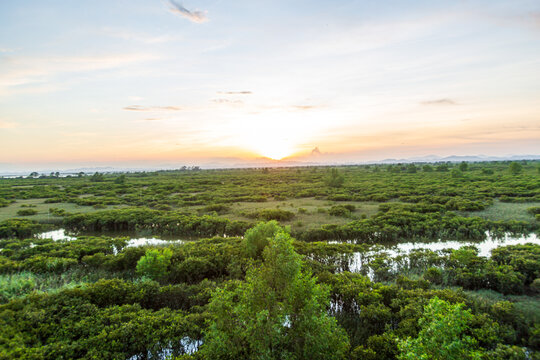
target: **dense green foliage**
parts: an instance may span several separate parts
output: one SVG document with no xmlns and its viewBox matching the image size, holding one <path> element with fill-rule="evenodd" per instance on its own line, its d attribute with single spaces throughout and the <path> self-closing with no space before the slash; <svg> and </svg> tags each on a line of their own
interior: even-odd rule
<svg viewBox="0 0 540 360">
<path fill-rule="evenodd" d="M 481 354 L 478 350 L 477 342 L 471 336 L 465 335 L 472 323 L 473 317 L 471 311 L 462 309 L 464 304 L 458 304 L 452 305 L 434 296 L 425 307 L 423 316 L 419 321 L 420 330 L 417 338 L 413 339 L 409 338 L 400 342 L 398 346 L 401 353 L 398 359 L 403 360 L 429 359 L 442 360 L 481 359 Z"/>
<path fill-rule="evenodd" d="M 41 225 L 34 221 L 22 219 L 11 219 L 0 222 L 0 238 L 6 238 L 19 237 L 17 238 L 29 237 L 38 232 L 43 230 L 47 227 Z"/>
<path fill-rule="evenodd" d="M 17 216 L 11 209 L 19 203 L 38 201 L 37 214 L 29 217 L 43 222 L 62 223 L 76 231 L 142 231 L 162 235 L 201 237 L 227 234 L 233 236 L 241 235 L 256 220 L 277 220 L 291 226 L 293 235 L 306 241 L 345 239 L 374 242 L 414 237 L 475 239 L 483 237 L 486 231 L 505 232 L 527 232 L 539 229 L 540 223 L 534 220 L 534 216 L 524 212 L 515 217 L 509 214 L 501 218 L 481 215 L 481 211 L 492 208 L 499 203 L 521 203 L 540 202 L 540 186 L 536 162 L 496 162 L 492 163 L 476 163 L 424 165 L 422 171 L 411 171 L 411 164 L 356 166 L 324 169 L 314 168 L 250 170 L 169 171 L 115 175 L 101 174 L 81 177 L 59 178 L 0 179 L 0 215 L 4 212 Z M 289 200 L 309 199 L 327 202 L 326 208 L 319 207 L 316 211 L 304 211 L 305 207 L 285 203 Z M 364 206 L 375 203 L 380 211 L 364 213 Z M 519 173 L 508 171 L 515 163 L 520 167 Z M 459 177 L 453 177 L 446 170 L 457 170 Z M 46 204 L 55 204 L 53 213 Z"/>
<path fill-rule="evenodd" d="M 0 359 L 26 358 L 31 359 L 152 359 L 169 357 L 177 359 L 417 359 L 540 359 L 540 244 L 504 246 L 504 235 L 539 231 L 540 185 L 538 162 L 517 162 L 370 165 L 333 168 L 210 170 L 188 169 L 150 173 L 102 174 L 62 178 L 57 175 L 19 179 L 0 179 L 0 251 Z M 482 240 L 488 231 L 502 242 L 488 257 L 480 256 L 477 247 L 465 246 L 445 250 L 413 249 L 406 253 L 393 252 L 385 245 L 431 239 Z M 185 240 L 159 246 L 138 246 L 129 235 L 172 237 Z M 72 231 L 77 239 L 56 241 L 33 236 L 56 226 Z M 38 211 L 21 219 L 16 213 L 22 209 Z"/>
<path fill-rule="evenodd" d="M 523 245 L 498 248 L 490 259 L 479 257 L 469 248 L 438 253 L 422 250 L 391 258 L 362 245 L 290 242 L 288 235 L 274 223 L 264 223 L 250 230 L 244 239 L 220 238 L 197 241 L 161 249 L 126 247 L 127 239 L 88 237 L 70 241 L 2 239 L 2 262 L 0 283 L 5 291 L 0 309 L 4 338 L 0 340 L 0 352 L 5 351 L 7 358 L 42 355 L 46 358 L 77 357 L 128 358 L 135 355 L 142 357 L 167 350 L 179 355 L 186 350 L 185 344 L 202 341 L 216 317 L 228 322 L 248 318 L 245 330 L 232 334 L 247 342 L 249 329 L 263 329 L 268 323 L 253 315 L 269 309 L 272 299 L 281 299 L 272 324 L 277 325 L 293 306 L 306 306 L 320 314 L 322 304 L 330 304 L 329 313 L 345 331 L 351 346 L 342 358 L 393 359 L 399 354 L 399 341 L 418 338 L 421 328 L 418 324 L 430 299 L 436 296 L 452 304 L 463 303 L 473 316 L 467 332 L 484 358 L 504 359 L 508 353 L 523 354 L 522 345 L 536 351 L 540 349 L 539 332 L 540 312 L 521 306 L 538 302 L 532 280 L 538 277 L 540 245 Z M 467 295 L 440 285 L 463 283 L 465 288 L 483 290 L 492 288 L 489 271 L 499 271 L 497 266 L 505 266 L 504 274 L 515 274 L 509 277 L 502 276 L 499 281 L 508 281 L 510 293 L 530 294 L 522 300 L 505 301 Z M 160 284 L 138 280 L 137 264 L 150 252 L 160 254 L 171 251 L 172 255 L 164 274 L 160 273 Z M 119 348 L 115 343 L 129 340 L 129 330 L 138 339 L 132 345 Z M 249 338 L 258 350 L 272 339 Z M 362 268 L 353 268 L 353 254 L 359 254 L 364 260 Z M 274 339 L 287 349 L 292 349 L 289 339 L 279 338 Z M 247 248 L 251 243 L 265 255 L 261 257 Z M 296 252 L 302 255 L 305 265 L 299 270 Z M 325 287 L 330 290 L 330 303 L 325 302 Z M 252 350 L 238 346 L 231 352 Z M 109 341 L 101 337 L 105 333 L 113 334 Z M 227 329 L 227 324 L 221 322 L 218 329 Z M 43 316 L 36 319 L 30 315 L 37 312 Z M 373 281 L 362 275 L 372 273 Z M 83 337 L 79 331 L 81 326 L 86 329 Z M 173 342 L 169 348 L 158 345 Z M 354 269 L 360 273 L 341 272 Z M 46 280 L 49 288 L 40 287 Z M 172 325 L 163 328 L 158 322 Z M 70 316 L 55 315 L 59 311 Z M 282 261 L 292 261 L 286 267 Z M 57 332 L 65 335 L 52 337 Z M 63 280 L 64 274 L 73 274 Z M 118 279 L 104 281 L 98 278 Z M 117 326 L 108 325 L 114 320 Z M 318 277 L 317 283 L 311 273 Z"/>
<path fill-rule="evenodd" d="M 22 216 L 26 216 L 35 215 L 37 214 L 37 210 L 33 209 L 22 209 L 17 211 L 17 215 Z"/>
<path fill-rule="evenodd" d="M 158 280 L 163 278 L 166 274 L 171 262 L 172 252 L 169 248 L 162 249 L 150 249 L 146 250 L 145 255 L 141 257 L 137 263 L 136 272 L 144 276 L 148 277 L 153 280 Z"/>
<path fill-rule="evenodd" d="M 196 310 L 198 305 L 205 301 L 200 292 L 212 285 L 202 284 L 196 287 L 176 286 L 160 287 L 157 283 L 149 282 L 133 284 L 118 280 L 102 280 L 95 283 L 61 291 L 57 293 L 35 295 L 0 306 L 0 325 L 2 329 L 0 337 L 0 359 L 33 358 L 55 359 L 64 358 L 88 358 L 113 359 L 126 358 L 132 355 L 157 356 L 167 347 L 175 354 L 181 354 L 187 351 L 184 337 L 194 341 L 201 338 L 201 328 L 204 323 L 205 316 Z"/>
<path fill-rule="evenodd" d="M 245 282 L 230 285 L 213 293 L 209 306 L 211 320 L 202 349 L 202 355 L 211 359 L 343 359 L 348 349 L 348 340 L 344 331 L 337 326 L 335 319 L 327 315 L 328 291 L 317 283 L 308 271 L 303 270 L 300 256 L 295 252 L 289 234 L 278 230 L 269 240 L 263 252 L 263 262 L 261 266 L 253 268 L 248 272 Z M 253 231 L 261 233 L 268 231 L 267 224 L 259 224 Z"/>
<path fill-rule="evenodd" d="M 244 238 L 244 246 L 248 255 L 255 259 L 260 259 L 265 248 L 275 236 L 275 235 L 284 230 L 280 228 L 280 227 L 276 221 L 270 221 L 266 223 L 260 223 L 256 226 L 246 231 Z"/>
<path fill-rule="evenodd" d="M 345 225 L 338 226 L 334 225 L 323 225 L 319 229 L 297 232 L 297 236 L 305 241 L 340 240 L 354 240 L 360 243 L 374 243 L 414 238 L 473 239 L 484 239 L 487 231 L 491 231 L 496 235 L 507 232 L 516 233 L 527 233 L 535 229 L 536 225 L 527 222 L 511 220 L 505 221 L 494 221 L 476 217 L 461 216 L 451 212 L 441 211 L 441 205 L 413 204 L 389 204 L 380 205 L 380 211 L 371 218 L 353 221 Z"/>
<path fill-rule="evenodd" d="M 177 212 L 154 210 L 143 208 L 124 208 L 126 209 L 105 210 L 84 214 L 77 214 L 66 216 L 64 223 L 65 227 L 74 231 L 100 232 L 105 231 L 138 231 L 147 230 L 157 234 L 201 237 L 228 234 L 226 235 L 235 236 L 242 235 L 249 226 L 248 222 L 232 221 L 218 217 L 209 215 L 193 215 Z"/>
</svg>

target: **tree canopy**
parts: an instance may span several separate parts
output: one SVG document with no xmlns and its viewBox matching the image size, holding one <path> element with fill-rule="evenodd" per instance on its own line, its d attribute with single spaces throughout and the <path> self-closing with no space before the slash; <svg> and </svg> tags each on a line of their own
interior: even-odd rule
<svg viewBox="0 0 540 360">
<path fill-rule="evenodd" d="M 400 342 L 398 346 L 401 353 L 397 359 L 404 360 L 430 359 L 437 360 L 460 360 L 465 359 L 478 360 L 482 358 L 476 340 L 470 336 L 466 334 L 473 316 L 470 311 L 463 308 L 465 304 L 457 304 L 453 305 L 434 296 L 425 307 L 423 317 L 418 321 L 421 328 L 417 338 L 409 338 Z"/>
<path fill-rule="evenodd" d="M 280 228 L 268 241 L 268 245 L 264 248 L 262 265 L 249 270 L 245 282 L 233 283 L 216 291 L 213 295 L 209 305 L 212 321 L 206 334 L 204 346 L 200 349 L 206 358 L 221 359 L 342 359 L 348 350 L 348 339 L 344 330 L 337 325 L 336 320 L 328 315 L 326 309 L 328 302 L 328 289 L 318 283 L 309 271 L 302 269 L 301 256 L 294 251 L 291 236 Z M 260 233 L 276 230 L 273 223 L 261 223 L 255 228 Z"/>
</svg>

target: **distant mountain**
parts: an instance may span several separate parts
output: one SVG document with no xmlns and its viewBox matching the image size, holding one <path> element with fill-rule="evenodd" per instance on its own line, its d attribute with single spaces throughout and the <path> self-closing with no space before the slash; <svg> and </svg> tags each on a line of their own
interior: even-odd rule
<svg viewBox="0 0 540 360">
<path fill-rule="evenodd" d="M 435 155 L 426 155 L 428 156 L 406 158 L 398 159 L 391 158 L 378 161 L 368 162 L 371 163 L 379 163 L 384 164 L 401 163 L 424 162 L 463 162 L 461 161 L 470 162 L 494 161 L 525 160 L 540 160 L 540 155 L 520 155 L 498 156 L 486 156 L 482 155 L 474 156 L 471 155 L 467 156 L 461 156 L 455 155 L 443 157 Z"/>
</svg>

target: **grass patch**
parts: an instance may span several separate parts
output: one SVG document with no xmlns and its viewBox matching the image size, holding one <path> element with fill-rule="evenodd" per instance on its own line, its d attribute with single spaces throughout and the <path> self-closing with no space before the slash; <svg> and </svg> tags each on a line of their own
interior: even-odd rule
<svg viewBox="0 0 540 360">
<path fill-rule="evenodd" d="M 302 230 L 320 228 L 321 225 L 328 224 L 332 224 L 343 225 L 355 218 L 370 217 L 377 213 L 380 203 L 376 202 L 354 202 L 356 201 L 341 202 L 325 200 L 320 200 L 312 198 L 303 198 L 299 199 L 289 199 L 280 201 L 274 200 L 259 203 L 249 202 L 240 202 L 230 204 L 230 208 L 225 212 L 218 215 L 231 220 L 241 220 L 250 221 L 251 219 L 244 215 L 266 209 L 277 209 L 289 211 L 295 214 L 294 218 L 289 221 L 280 221 L 282 224 L 291 226 L 293 230 L 297 228 Z M 351 212 L 351 218 L 336 217 L 329 214 L 328 211 L 321 212 L 317 209 L 322 209 L 329 210 L 332 206 L 350 204 L 355 206 L 355 210 Z"/>
<path fill-rule="evenodd" d="M 49 214 L 49 208 L 55 208 L 62 209 L 69 213 L 74 213 L 78 212 L 83 213 L 91 212 L 99 210 L 94 208 L 91 206 L 83 206 L 71 203 L 51 203 L 47 204 L 43 202 L 47 199 L 31 199 L 23 200 L 19 199 L 15 202 L 10 204 L 6 207 L 0 208 L 0 222 L 12 218 L 24 218 L 41 222 L 50 222 L 60 218 Z M 16 214 L 21 210 L 30 207 L 38 212 L 35 215 L 23 216 Z M 107 206 L 107 208 L 115 208 L 119 206 Z"/>
<path fill-rule="evenodd" d="M 504 295 L 495 291 L 489 290 L 478 290 L 476 291 L 463 291 L 472 298 L 483 301 L 489 304 L 502 301 L 507 301 L 512 302 L 517 310 L 523 314 L 525 318 L 530 319 L 534 322 L 540 322 L 540 296 L 514 295 Z"/>
<path fill-rule="evenodd" d="M 23 297 L 34 292 L 45 292 L 50 293 L 77 286 L 86 283 L 92 283 L 102 279 L 108 279 L 118 277 L 124 277 L 125 274 L 96 270 L 95 269 L 90 273 L 85 269 L 75 268 L 60 274 L 55 273 L 37 274 L 27 271 L 11 274 L 0 274 L 0 304 L 6 303 L 13 299 Z"/>
<path fill-rule="evenodd" d="M 508 203 L 497 201 L 495 201 L 493 205 L 481 211 L 470 212 L 464 213 L 469 216 L 478 216 L 490 220 L 498 221 L 501 220 L 514 220 L 531 222 L 535 220 L 534 215 L 527 211 L 531 207 L 540 206 L 540 202 L 518 203 Z"/>
</svg>

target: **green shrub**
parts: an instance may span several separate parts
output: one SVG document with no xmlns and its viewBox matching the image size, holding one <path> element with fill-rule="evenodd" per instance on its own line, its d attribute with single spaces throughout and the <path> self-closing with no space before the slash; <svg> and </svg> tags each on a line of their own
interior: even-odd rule
<svg viewBox="0 0 540 360">
<path fill-rule="evenodd" d="M 349 217 L 351 213 L 351 211 L 346 206 L 342 205 L 335 205 L 337 206 L 333 206 L 329 209 L 328 213 L 333 216 L 344 217 Z"/>
<path fill-rule="evenodd" d="M 509 166 L 509 171 L 514 175 L 516 175 L 522 172 L 522 165 L 517 162 L 511 162 Z"/>
<path fill-rule="evenodd" d="M 203 208 L 203 212 L 209 213 L 214 212 L 218 213 L 219 214 L 227 213 L 230 209 L 230 207 L 226 205 L 222 204 L 210 204 L 212 205 L 208 205 Z"/>
<path fill-rule="evenodd" d="M 143 257 L 137 262 L 136 271 L 141 275 L 147 277 L 154 280 L 158 280 L 164 277 L 167 273 L 168 268 L 171 262 L 172 255 L 172 251 L 168 248 L 162 249 L 148 249 Z"/>
<path fill-rule="evenodd" d="M 435 267 L 431 267 L 426 270 L 426 271 L 423 276 L 425 280 L 426 280 L 434 284 L 442 284 L 443 278 L 443 273 L 441 269 Z"/>
<path fill-rule="evenodd" d="M 53 208 L 49 208 L 49 213 L 54 216 L 63 216 L 67 215 L 66 211 L 65 209 Z"/>
<path fill-rule="evenodd" d="M 25 208 L 27 209 L 21 209 L 17 211 L 17 215 L 22 216 L 30 216 L 35 215 L 39 212 L 37 210 L 33 209 Z"/>
<path fill-rule="evenodd" d="M 493 175 L 494 173 L 495 172 L 491 169 L 483 168 L 481 172 L 483 173 L 481 174 L 488 175 Z"/>
<path fill-rule="evenodd" d="M 288 221 L 294 218 L 295 214 L 292 212 L 286 210 L 276 209 L 263 209 L 250 213 L 244 215 L 248 217 L 266 221 L 274 220 L 281 221 Z"/>
<path fill-rule="evenodd" d="M 345 180 L 344 176 L 339 173 L 338 169 L 334 168 L 333 168 L 328 171 L 327 176 L 325 180 L 326 184 L 330 187 L 338 188 L 343 186 Z"/>
<path fill-rule="evenodd" d="M 21 219 L 9 219 L 0 223 L 0 238 L 11 238 L 18 237 L 16 238 L 30 237 L 39 231 L 43 230 L 43 225 L 39 224 L 33 220 Z"/>
<path fill-rule="evenodd" d="M 263 222 L 259 223 L 251 229 L 247 230 L 245 234 L 243 243 L 245 248 L 248 255 L 254 258 L 258 258 L 262 257 L 263 250 L 269 243 L 270 239 L 274 237 L 278 233 L 284 231 L 279 225 L 276 221 L 270 221 L 265 223 Z"/>
<path fill-rule="evenodd" d="M 532 282 L 530 286 L 533 291 L 537 293 L 540 293 L 540 278 L 537 278 Z"/>
</svg>

